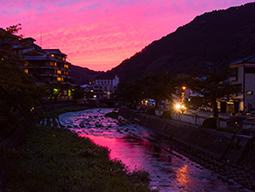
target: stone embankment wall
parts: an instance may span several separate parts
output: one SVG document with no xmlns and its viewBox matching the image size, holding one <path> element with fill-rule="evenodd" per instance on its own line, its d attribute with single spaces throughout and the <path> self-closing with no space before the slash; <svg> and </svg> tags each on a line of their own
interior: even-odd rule
<svg viewBox="0 0 255 192">
<path fill-rule="evenodd" d="M 119 110 L 119 114 L 130 121 L 140 125 L 148 128 L 165 136 L 166 136 L 174 142 L 184 145 L 194 151 L 203 152 L 210 155 L 219 160 L 224 160 L 234 165 L 238 165 L 243 166 L 254 169 L 255 163 L 255 138 L 251 136 L 236 134 L 232 134 L 228 133 L 220 132 L 210 129 L 200 128 L 199 126 L 189 123 L 168 119 L 163 119 L 159 117 L 143 114 L 127 108 L 121 107 Z"/>
<path fill-rule="evenodd" d="M 175 120 L 185 122 L 192 124 L 201 126 L 202 125 L 204 121 L 207 117 L 203 117 L 196 114 L 184 114 L 176 113 L 172 113 L 171 116 L 172 119 Z M 225 128 L 227 127 L 227 119 L 220 118 L 218 122 L 218 127 Z M 159 111 L 155 110 L 155 112 L 157 116 L 161 116 L 163 112 L 164 111 Z"/>
</svg>

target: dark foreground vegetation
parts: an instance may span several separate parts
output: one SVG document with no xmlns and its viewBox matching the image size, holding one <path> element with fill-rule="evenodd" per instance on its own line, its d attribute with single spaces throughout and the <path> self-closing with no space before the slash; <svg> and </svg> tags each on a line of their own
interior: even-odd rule
<svg viewBox="0 0 255 192">
<path fill-rule="evenodd" d="M 47 191 L 76 192 L 80 191 L 84 192 L 101 191 L 109 192 L 116 191 L 136 191 L 140 192 L 151 191 L 149 188 L 149 174 L 142 170 L 138 170 L 131 172 L 119 161 L 113 160 L 109 160 L 109 150 L 95 144 L 87 138 L 81 138 L 76 134 L 69 130 L 62 127 L 58 129 L 57 125 L 58 115 L 65 112 L 83 110 L 87 108 L 83 106 L 75 106 L 71 107 L 67 107 L 41 113 L 39 117 L 47 121 L 46 125 L 38 125 L 32 124 L 22 138 L 23 142 L 20 146 L 12 149 L 7 149 L 0 146 L 1 161 L 0 170 L 0 191 L 26 191 L 30 192 L 39 191 Z M 52 119 L 51 123 L 48 119 Z"/>
<path fill-rule="evenodd" d="M 148 187 L 149 181 L 147 172 L 138 170 L 131 173 L 126 170 L 124 165 L 118 161 L 113 161 L 108 158 L 109 151 L 105 148 L 96 145 L 87 138 L 80 138 L 74 133 L 67 129 L 47 126 L 38 126 L 29 132 L 24 139 L 26 143 L 21 147 L 14 150 L 8 150 L 1 148 L 1 153 L 5 158 L 2 163 L 5 171 L 5 186 L 3 191 L 69 191 L 83 191 L 81 192 L 102 191 L 108 192 L 117 191 L 151 191 Z"/>
</svg>

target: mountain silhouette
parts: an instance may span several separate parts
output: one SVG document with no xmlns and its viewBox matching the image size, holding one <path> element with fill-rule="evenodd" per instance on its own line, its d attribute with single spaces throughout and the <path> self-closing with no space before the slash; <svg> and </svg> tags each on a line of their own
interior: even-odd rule
<svg viewBox="0 0 255 192">
<path fill-rule="evenodd" d="M 101 75 L 105 73 L 104 72 L 96 71 L 91 70 L 87 68 L 77 66 L 70 64 L 70 75 L 72 79 L 73 83 L 76 83 L 74 84 L 79 85 L 88 84 L 88 83 L 93 81 L 96 77 Z"/>
<path fill-rule="evenodd" d="M 223 67 L 239 59 L 255 54 L 255 3 L 249 3 L 244 5 L 230 8 L 225 10 L 220 10 L 214 11 L 195 17 L 195 19 L 189 23 L 179 28 L 174 32 L 158 40 L 153 42 L 137 53 L 130 58 L 125 60 L 119 65 L 106 73 L 106 75 L 116 74 L 120 77 L 120 81 L 124 82 L 136 79 L 142 76 L 162 71 L 167 71 L 171 74 L 190 74 L 196 69 L 207 69 L 210 67 Z"/>
</svg>

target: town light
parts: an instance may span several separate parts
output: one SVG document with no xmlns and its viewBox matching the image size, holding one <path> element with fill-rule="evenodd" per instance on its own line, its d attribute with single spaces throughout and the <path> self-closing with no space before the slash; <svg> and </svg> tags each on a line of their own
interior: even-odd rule
<svg viewBox="0 0 255 192">
<path fill-rule="evenodd" d="M 176 104 L 175 107 L 176 109 L 180 109 L 181 107 L 181 105 L 180 104 Z"/>
<path fill-rule="evenodd" d="M 183 113 L 185 111 L 186 107 L 182 104 L 179 104 L 179 103 L 175 105 L 175 107 L 177 111 L 181 111 Z"/>
</svg>

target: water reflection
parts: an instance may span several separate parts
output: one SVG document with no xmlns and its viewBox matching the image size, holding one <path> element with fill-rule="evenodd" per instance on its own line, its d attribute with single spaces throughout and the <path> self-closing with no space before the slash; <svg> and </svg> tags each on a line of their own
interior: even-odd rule
<svg viewBox="0 0 255 192">
<path fill-rule="evenodd" d="M 121 160 L 131 171 L 137 168 L 146 170 L 150 173 L 151 179 L 151 187 L 160 189 L 160 191 L 184 191 L 195 192 L 199 191 L 214 192 L 222 191 L 227 192 L 234 191 L 238 191 L 237 186 L 229 186 L 217 179 L 216 175 L 212 172 L 191 161 L 185 157 L 172 150 L 164 140 L 160 139 L 156 139 L 156 135 L 148 129 L 137 125 L 127 124 L 119 127 L 117 119 L 105 117 L 104 114 L 109 112 L 113 109 L 95 109 L 63 114 L 60 117 L 61 124 L 78 133 L 82 137 L 88 137 L 97 144 L 106 147 L 110 150 L 110 158 Z"/>
</svg>

